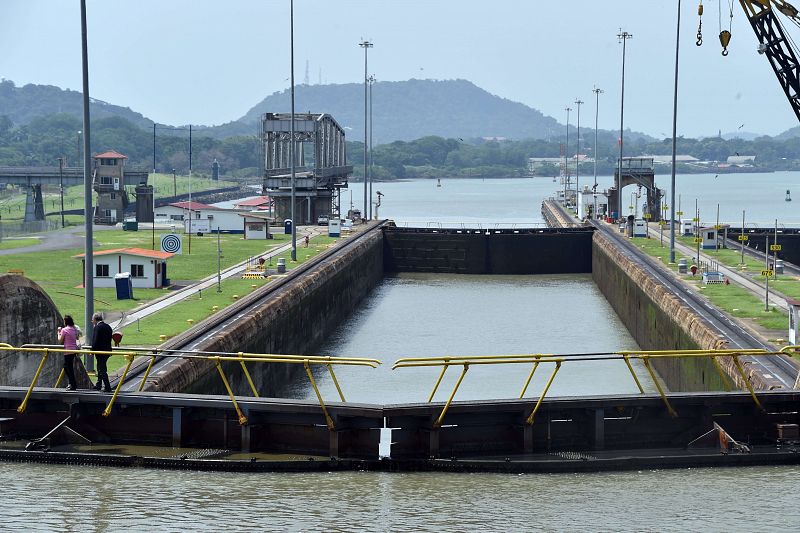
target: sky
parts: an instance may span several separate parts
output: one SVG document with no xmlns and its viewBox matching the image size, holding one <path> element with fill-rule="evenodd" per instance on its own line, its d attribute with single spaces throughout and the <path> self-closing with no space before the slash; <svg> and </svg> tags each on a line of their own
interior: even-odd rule
<svg viewBox="0 0 800 533">
<path fill-rule="evenodd" d="M 364 50 L 357 45 L 364 37 L 374 43 L 368 54 L 369 70 L 380 82 L 416 79 L 466 79 L 493 94 L 531 106 L 565 124 L 568 105 L 572 127 L 576 125 L 576 100 L 581 99 L 581 127 L 594 126 L 595 86 L 605 91 L 599 97 L 599 128 L 620 129 L 622 47 L 617 36 L 621 29 L 633 35 L 626 43 L 624 126 L 661 138 L 671 137 L 677 13 L 677 0 L 573 0 L 567 1 L 511 0 L 294 0 L 295 83 L 305 82 L 307 61 L 309 83 L 362 83 L 364 78 Z M 133 109 L 160 123 L 216 125 L 237 119 L 266 96 L 289 87 L 290 65 L 289 0 L 87 0 L 90 80 L 89 96 Z M 678 135 L 697 137 L 737 131 L 776 135 L 798 123 L 766 58 L 756 53 L 757 40 L 737 0 L 706 0 L 703 21 L 704 46 L 695 46 L 698 22 L 697 3 L 683 1 L 680 32 Z M 21 85 L 37 82 L 81 91 L 80 0 L 0 0 L 0 76 Z M 727 58 L 722 56 L 717 33 L 730 27 L 732 38 Z M 797 40 L 799 30 L 785 25 Z"/>
</svg>

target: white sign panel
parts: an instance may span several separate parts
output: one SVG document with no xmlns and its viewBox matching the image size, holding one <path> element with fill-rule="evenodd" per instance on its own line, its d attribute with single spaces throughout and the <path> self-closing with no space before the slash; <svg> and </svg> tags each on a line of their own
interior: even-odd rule
<svg viewBox="0 0 800 533">
<path fill-rule="evenodd" d="M 210 221 L 207 219 L 192 219 L 190 228 L 190 220 L 186 219 L 184 222 L 184 228 L 186 233 L 190 232 L 193 234 L 202 233 L 206 234 L 211 233 L 210 228 Z"/>
<path fill-rule="evenodd" d="M 162 234 L 160 238 L 161 240 L 161 251 L 171 253 L 178 254 L 182 254 L 182 236 L 178 234 Z"/>
</svg>

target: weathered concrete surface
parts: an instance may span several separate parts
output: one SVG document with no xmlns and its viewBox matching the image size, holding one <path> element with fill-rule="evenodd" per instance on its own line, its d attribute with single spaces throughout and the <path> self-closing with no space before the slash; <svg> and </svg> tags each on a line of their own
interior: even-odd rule
<svg viewBox="0 0 800 533">
<path fill-rule="evenodd" d="M 585 225 L 577 219 L 572 216 L 563 209 L 559 203 L 553 200 L 546 200 L 542 202 L 541 211 L 542 215 L 549 227 L 558 228 L 563 228 L 581 226 Z"/>
<path fill-rule="evenodd" d="M 57 327 L 63 323 L 61 316 L 52 300 L 36 283 L 21 275 L 0 274 L 0 341 L 15 346 L 26 344 L 57 344 Z M 0 384 L 11 386 L 26 386 L 30 384 L 43 356 L 37 353 L 0 351 Z M 49 386 L 53 385 L 57 379 L 63 364 L 62 354 L 54 354 L 49 356 L 41 374 L 39 383 Z M 90 383 L 82 364 L 78 363 L 75 371 L 79 386 L 87 387 Z"/>
<path fill-rule="evenodd" d="M 354 244 L 346 249 L 324 254 L 307 263 L 308 269 L 298 271 L 276 287 L 273 282 L 256 291 L 240 302 L 243 309 L 220 332 L 201 340 L 195 349 L 209 351 L 290 354 L 306 354 L 323 341 L 336 325 L 349 316 L 362 300 L 383 278 L 383 234 L 379 229 L 371 229 Z M 144 390 L 164 392 L 221 392 L 221 379 L 210 362 L 199 360 L 183 360 L 172 364 L 167 369 L 154 373 Z M 249 368 L 258 389 L 264 394 L 273 395 L 288 384 L 297 376 L 306 373 L 301 365 L 275 364 L 250 364 Z M 236 391 L 249 395 L 249 389 L 239 364 L 225 365 L 226 374 Z M 167 348 L 183 343 L 179 337 L 162 347 Z M 206 324 L 200 323 L 195 327 L 202 330 Z M 268 294 L 268 299 L 257 301 Z"/>
<path fill-rule="evenodd" d="M 594 234 L 593 247 L 593 279 L 639 345 L 645 350 L 714 349 L 727 349 L 727 343 L 698 315 L 669 290 L 646 274 L 644 270 L 626 256 L 599 231 Z M 654 360 L 654 365 L 670 389 L 684 391 L 721 390 L 724 386 L 712 362 L 706 359 Z M 733 369 L 727 369 L 730 376 L 737 377 Z"/>
</svg>

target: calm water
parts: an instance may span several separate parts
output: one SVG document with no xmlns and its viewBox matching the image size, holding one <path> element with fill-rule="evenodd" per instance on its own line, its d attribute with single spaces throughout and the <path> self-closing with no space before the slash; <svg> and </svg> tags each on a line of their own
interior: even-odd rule
<svg viewBox="0 0 800 533">
<path fill-rule="evenodd" d="M 800 470 L 796 467 L 650 471 L 580 475 L 412 474 L 340 473 L 330 474 L 208 473 L 25 464 L 0 464 L 0 513 L 3 530 L 46 531 L 172 531 L 314 531 L 450 531 L 660 531 L 796 531 L 800 526 L 795 493 Z"/>
<path fill-rule="evenodd" d="M 637 349 L 637 345 L 588 275 L 508 276 L 475 276 L 436 274 L 403 274 L 386 279 L 319 352 L 328 355 L 380 358 L 385 364 L 375 370 L 352 367 L 336 368 L 337 376 L 348 400 L 375 403 L 425 402 L 437 378 L 440 368 L 412 368 L 391 370 L 391 363 L 398 358 L 450 355 L 495 355 L 529 353 L 567 353 Z M 588 363 L 564 363 L 548 395 L 635 393 L 636 386 L 623 363 L 599 361 Z M 458 399 L 516 398 L 530 370 L 530 364 L 472 366 L 458 391 Z M 446 401 L 462 369 L 451 368 L 435 397 Z M 542 365 L 526 395 L 538 395 L 552 370 L 552 365 Z M 337 397 L 335 387 L 326 373 L 318 381 L 326 397 Z M 313 398 L 313 393 L 302 384 L 295 396 Z"/>
<path fill-rule="evenodd" d="M 36 531 L 535 531 L 790 531 L 800 529 L 800 515 L 795 496 L 799 467 L 709 469 L 558 475 L 336 473 L 332 474 L 253 474 L 188 472 L 0 463 L 0 523 L 3 530 Z M 466 354 L 582 351 L 636 346 L 587 276 L 487 277 L 404 275 L 386 280 L 322 351 L 336 355 L 377 356 L 386 363 L 379 370 L 359 369 L 337 372 L 346 394 L 355 401 L 425 401 L 435 379 L 435 370 L 389 370 L 393 358 L 447 353 Z M 559 187 L 548 178 L 520 180 L 445 180 L 439 189 L 431 181 L 377 184 L 384 196 L 381 216 L 420 223 L 522 224 L 540 221 L 539 204 Z M 793 214 L 782 198 L 800 173 L 678 177 L 684 212 L 693 210 L 694 196 L 700 196 L 701 217 L 716 216 L 716 202 L 722 203 L 723 220 L 740 224 L 742 207 L 768 225 L 777 215 L 783 223 L 800 225 L 800 215 Z M 601 365 L 585 370 L 566 364 L 553 386 L 553 394 L 620 392 L 633 390 L 624 370 Z M 518 395 L 527 368 L 471 368 L 458 398 L 506 397 Z M 334 397 L 330 384 L 324 377 L 321 384 L 327 397 Z M 540 391 L 543 369 L 528 394 Z"/>
<path fill-rule="evenodd" d="M 384 194 L 379 213 L 381 217 L 394 219 L 401 223 L 426 225 L 430 223 L 455 224 L 481 224 L 485 227 L 497 223 L 508 224 L 543 223 L 539 209 L 543 200 L 553 196 L 563 186 L 549 178 L 539 177 L 495 180 L 465 179 L 442 180 L 442 187 L 436 187 L 436 180 L 416 180 L 399 183 L 373 183 L 373 190 L 379 190 Z M 772 173 L 732 174 L 705 174 L 677 175 L 676 180 L 676 195 L 680 196 L 679 208 L 685 213 L 684 218 L 692 218 L 697 198 L 701 221 L 716 222 L 717 203 L 720 205 L 720 222 L 741 226 L 742 210 L 746 210 L 746 224 L 754 223 L 761 226 L 772 226 L 777 218 L 780 225 L 800 226 L 800 210 L 796 206 L 800 198 L 800 172 L 776 172 Z M 669 192 L 670 186 L 670 175 L 656 172 L 656 186 Z M 627 207 L 630 203 L 630 193 L 635 191 L 635 186 L 628 186 L 623 191 L 623 213 L 628 214 Z M 598 190 L 603 190 L 613 184 L 613 176 L 598 176 Z M 581 176 L 581 187 L 593 184 L 593 176 Z M 784 202 L 786 189 L 793 191 L 794 202 Z M 353 187 L 355 198 L 363 185 L 356 183 Z"/>
</svg>

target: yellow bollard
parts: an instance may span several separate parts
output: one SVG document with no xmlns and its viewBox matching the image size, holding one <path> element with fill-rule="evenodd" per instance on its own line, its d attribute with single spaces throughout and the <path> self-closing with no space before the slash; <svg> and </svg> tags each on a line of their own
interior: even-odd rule
<svg viewBox="0 0 800 533">
<path fill-rule="evenodd" d="M 162 334 L 163 335 L 159 335 L 159 338 L 161 342 L 164 342 L 167 338 L 167 336 Z"/>
<path fill-rule="evenodd" d="M 186 322 L 191 326 L 194 322 L 194 320 L 192 319 L 187 319 Z"/>
<path fill-rule="evenodd" d="M 239 299 L 239 295 L 234 294 L 233 296 L 232 294 L 232 298 L 233 300 L 237 300 Z"/>
</svg>

